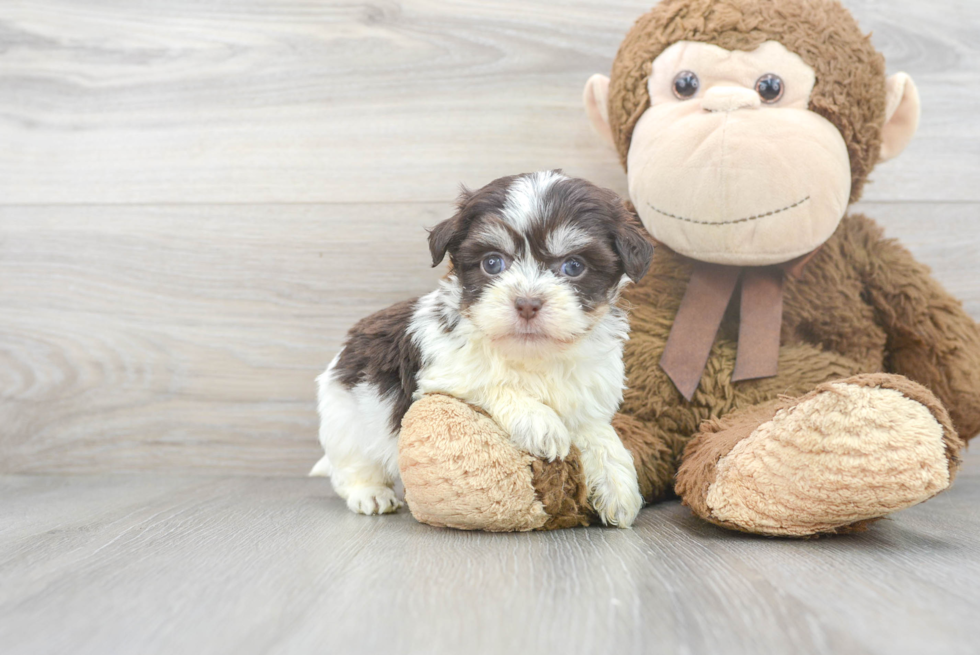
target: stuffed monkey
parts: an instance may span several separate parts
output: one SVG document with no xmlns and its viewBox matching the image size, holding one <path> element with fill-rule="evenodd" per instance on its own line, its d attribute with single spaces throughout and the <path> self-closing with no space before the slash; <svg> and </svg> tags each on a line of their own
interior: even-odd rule
<svg viewBox="0 0 980 655">
<path fill-rule="evenodd" d="M 614 425 L 633 457 L 643 496 L 650 503 L 677 495 L 699 517 L 728 528 L 767 535 L 800 536 L 848 531 L 900 509 L 925 501 L 951 486 L 963 441 L 980 432 L 980 329 L 905 248 L 886 238 L 872 219 L 849 213 L 874 165 L 900 153 L 917 130 L 920 103 L 912 79 L 901 73 L 886 78 L 884 60 L 837 0 L 665 0 L 637 21 L 618 50 L 610 78 L 593 75 L 585 89 L 586 111 L 598 133 L 617 149 L 626 172 L 632 204 L 656 246 L 649 275 L 623 294 L 631 313 L 631 337 L 625 352 L 628 390 Z M 421 522 L 467 529 L 532 530 L 596 523 L 575 451 L 563 461 L 545 462 L 517 450 L 487 415 L 443 395 L 419 399 L 406 415 L 400 440 L 400 466 L 410 509 Z"/>
</svg>

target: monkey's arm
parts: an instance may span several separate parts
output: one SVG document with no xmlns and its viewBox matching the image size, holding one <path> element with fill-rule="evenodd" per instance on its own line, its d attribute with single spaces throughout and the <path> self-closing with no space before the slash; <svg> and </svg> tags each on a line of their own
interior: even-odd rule
<svg viewBox="0 0 980 655">
<path fill-rule="evenodd" d="M 901 374 L 929 388 L 945 405 L 961 437 L 967 440 L 980 432 L 980 326 L 963 310 L 962 303 L 947 293 L 932 276 L 928 267 L 916 261 L 905 248 L 893 240 L 883 238 L 881 228 L 864 216 L 851 216 L 850 220 L 854 238 L 849 241 L 855 250 L 852 254 L 863 275 L 867 299 L 875 310 L 876 320 L 885 330 L 888 338 L 885 365 L 888 372 Z"/>
</svg>

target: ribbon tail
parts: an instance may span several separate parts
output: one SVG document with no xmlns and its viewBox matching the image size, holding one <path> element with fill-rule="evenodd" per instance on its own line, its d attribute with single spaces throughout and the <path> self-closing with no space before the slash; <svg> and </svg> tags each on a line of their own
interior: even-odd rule
<svg viewBox="0 0 980 655">
<path fill-rule="evenodd" d="M 776 376 L 778 370 L 778 361 L 782 320 L 784 271 L 776 267 L 746 269 L 742 282 L 739 332 L 736 363 L 732 378 L 733 382 Z"/>
<path fill-rule="evenodd" d="M 672 327 L 660 362 L 660 366 L 686 400 L 691 400 L 698 386 L 727 307 L 736 287 L 742 268 L 702 262 L 695 262 L 694 269 Z"/>
</svg>

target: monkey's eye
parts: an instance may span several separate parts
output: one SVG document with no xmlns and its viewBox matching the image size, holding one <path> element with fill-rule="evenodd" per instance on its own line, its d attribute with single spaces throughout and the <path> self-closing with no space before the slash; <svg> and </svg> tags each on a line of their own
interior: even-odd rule
<svg viewBox="0 0 980 655">
<path fill-rule="evenodd" d="M 682 71 L 675 76 L 673 83 L 673 89 L 674 95 L 680 99 L 688 99 L 695 95 L 700 85 L 699 79 L 696 74 L 690 71 Z"/>
<path fill-rule="evenodd" d="M 775 103 L 781 98 L 784 92 L 784 84 L 782 79 L 778 76 L 774 74 L 766 74 L 759 78 L 756 83 L 755 89 L 765 103 Z"/>
<path fill-rule="evenodd" d="M 565 276 L 571 278 L 575 278 L 581 276 L 585 270 L 585 265 L 578 259 L 573 257 L 568 259 L 563 262 L 560 268 L 560 272 Z"/>
<path fill-rule="evenodd" d="M 484 257 L 481 263 L 482 269 L 487 275 L 494 276 L 499 274 L 507 269 L 507 263 L 503 256 L 493 253 Z"/>
</svg>

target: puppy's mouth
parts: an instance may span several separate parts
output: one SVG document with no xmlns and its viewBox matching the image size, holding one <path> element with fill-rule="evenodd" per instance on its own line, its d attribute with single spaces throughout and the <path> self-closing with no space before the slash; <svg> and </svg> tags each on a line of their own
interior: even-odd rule
<svg viewBox="0 0 980 655">
<path fill-rule="evenodd" d="M 540 332 L 516 332 L 509 336 L 510 338 L 529 343 L 554 342 L 562 341 L 546 333 Z"/>
<path fill-rule="evenodd" d="M 571 344 L 576 340 L 572 338 L 562 338 L 554 335 L 546 330 L 529 326 L 526 326 L 515 329 L 509 333 L 496 338 L 495 341 L 506 341 L 512 343 L 519 343 L 525 345 L 537 345 L 552 344 L 562 346 Z"/>
<path fill-rule="evenodd" d="M 511 332 L 495 338 L 496 341 L 507 340 L 513 340 L 529 342 L 534 342 L 557 341 L 553 336 L 544 331 L 531 331 L 515 330 Z"/>
</svg>

